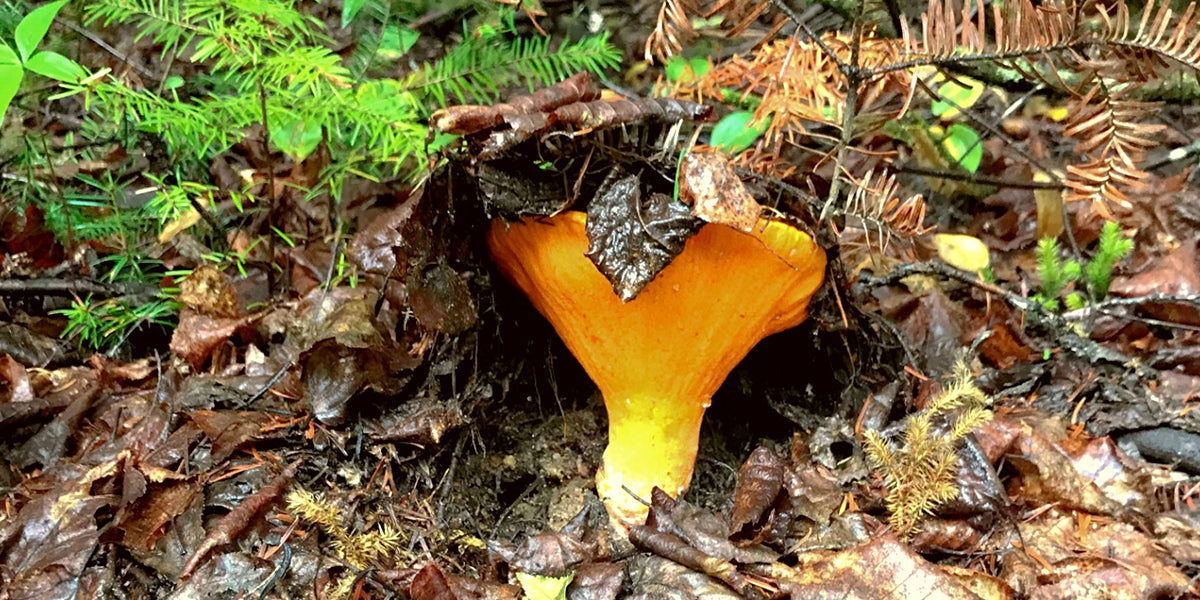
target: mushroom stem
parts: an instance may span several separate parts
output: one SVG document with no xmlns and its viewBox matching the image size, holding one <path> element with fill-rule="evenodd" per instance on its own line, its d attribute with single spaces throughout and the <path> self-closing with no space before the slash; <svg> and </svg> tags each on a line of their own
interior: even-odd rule
<svg viewBox="0 0 1200 600">
<path fill-rule="evenodd" d="M 671 403 L 659 398 L 604 394 L 609 423 L 608 445 L 604 453 L 603 462 L 596 475 L 597 491 L 615 521 L 626 524 L 643 521 L 647 510 L 642 500 L 649 501 L 654 487 L 659 487 L 674 498 L 685 492 L 692 476 L 703 415 L 710 402 L 706 400 L 686 403 Z"/>
</svg>

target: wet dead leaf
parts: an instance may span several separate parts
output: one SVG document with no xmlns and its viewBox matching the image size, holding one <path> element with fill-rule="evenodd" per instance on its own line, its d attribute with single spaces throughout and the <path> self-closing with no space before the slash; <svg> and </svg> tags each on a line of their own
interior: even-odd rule
<svg viewBox="0 0 1200 600">
<path fill-rule="evenodd" d="M 920 557 L 890 534 L 884 534 L 868 542 L 840 552 L 819 551 L 801 554 L 795 567 L 776 566 L 779 574 L 787 576 L 777 579 L 777 585 L 794 599 L 817 600 L 984 600 L 954 575 Z"/>
<path fill-rule="evenodd" d="M 254 411 L 233 411 L 195 410 L 187 414 L 206 435 L 211 443 L 212 461 L 217 462 L 224 461 L 240 446 L 252 440 L 261 431 L 262 427 L 271 422 L 271 417 L 265 413 Z"/>
<path fill-rule="evenodd" d="M 475 324 L 477 317 L 477 309 L 472 292 L 466 280 L 457 271 L 445 264 L 436 264 L 423 269 L 412 271 L 406 282 L 409 292 L 409 303 L 414 315 L 421 324 L 427 328 L 451 335 L 463 332 Z"/>
<path fill-rule="evenodd" d="M 415 576 L 409 587 L 408 593 L 412 600 L 460 600 L 454 592 L 445 576 L 437 566 L 431 563 L 424 566 Z"/>
<path fill-rule="evenodd" d="M 1032 427 L 1028 422 L 1022 422 L 1022 434 L 1016 441 L 1014 448 L 1019 454 L 1009 455 L 1009 461 L 1021 471 L 1022 495 L 1026 501 L 1039 501 L 1046 504 L 1057 503 L 1064 507 L 1083 511 L 1094 514 L 1115 516 L 1126 513 L 1126 507 L 1120 502 L 1105 495 L 1096 482 L 1089 479 L 1075 469 L 1073 460 L 1061 447 L 1047 439 L 1040 429 Z"/>
<path fill-rule="evenodd" d="M 117 457 L 96 466 L 61 484 L 53 492 L 39 495 L 23 506 L 16 516 L 20 526 L 19 532 L 0 560 L 0 580 L 5 582 L 3 589 L 9 600 L 70 600 L 76 597 L 78 580 L 96 549 L 100 536 L 95 514 L 102 508 L 113 504 L 117 497 L 91 494 L 93 484 L 116 474 L 128 454 L 123 453 Z"/>
<path fill-rule="evenodd" d="M 206 315 L 189 308 L 184 308 L 180 312 L 178 325 L 173 333 L 170 344 L 170 350 L 177 356 L 185 360 L 197 369 L 201 368 L 217 348 L 224 344 L 241 328 L 251 323 L 257 317 L 251 316 L 240 318 L 219 318 Z"/>
<path fill-rule="evenodd" d="M 446 433 L 465 424 L 466 417 L 461 408 L 455 404 L 427 398 L 417 398 L 409 401 L 380 417 L 364 421 L 363 431 L 375 441 L 421 444 L 437 444 Z"/>
<path fill-rule="evenodd" d="M 693 216 L 688 207 L 663 194 L 652 193 L 644 198 L 640 176 L 614 170 L 601 186 L 588 208 L 586 229 L 589 242 L 588 257 L 613 285 L 614 292 L 625 302 L 634 299 L 645 286 L 682 251 L 687 240 L 698 231 L 704 223 Z"/>
<path fill-rule="evenodd" d="M 518 571 L 532 575 L 556 578 L 567 576 L 572 572 L 574 567 L 590 558 L 590 550 L 579 538 L 559 532 L 547 532 L 527 538 L 516 546 L 499 542 L 489 542 L 488 547 Z"/>
<path fill-rule="evenodd" d="M 196 480 L 184 480 L 152 484 L 144 495 L 126 509 L 126 518 L 117 525 L 121 533 L 118 542 L 131 549 L 149 552 L 163 535 L 176 518 L 189 508 L 201 491 L 201 485 Z"/>
<path fill-rule="evenodd" d="M 621 564 L 609 562 L 600 563 L 589 563 L 581 565 L 575 570 L 575 576 L 567 590 L 567 600 L 615 600 L 624 588 L 624 570 Z"/>
<path fill-rule="evenodd" d="M 14 323 L 0 323 L 0 354 L 9 354 L 19 362 L 30 367 L 44 367 L 52 363 L 57 363 L 65 359 L 70 353 L 69 349 L 64 340 L 55 339 L 35 332 L 30 329 Z"/>
<path fill-rule="evenodd" d="M 239 316 L 239 308 L 237 296 L 230 278 L 217 268 L 210 265 L 204 265 L 197 268 L 185 279 L 180 284 L 179 301 L 197 313 L 218 319 L 234 319 Z"/>
<path fill-rule="evenodd" d="M 783 489 L 783 481 L 785 462 L 782 456 L 768 448 L 760 446 L 753 451 L 739 470 L 734 495 L 734 504 L 730 517 L 730 528 L 736 537 L 744 537 L 745 529 L 750 526 L 760 527 L 764 525 L 770 509 L 776 502 Z"/>
<path fill-rule="evenodd" d="M 1110 292 L 1115 296 L 1140 297 L 1155 294 L 1194 296 L 1200 293 L 1200 262 L 1196 249 L 1197 242 L 1193 240 L 1182 244 L 1165 256 L 1157 259 L 1132 277 L 1114 279 Z M 1154 302 L 1140 305 L 1146 315 L 1157 319 L 1191 325 L 1200 325 L 1200 310 L 1194 304 L 1171 302 Z"/>
<path fill-rule="evenodd" d="M 742 600 L 744 599 L 718 580 L 705 574 L 658 556 L 639 555 L 633 558 L 627 563 L 626 570 L 630 578 L 629 596 L 640 598 L 668 598 L 678 600 Z"/>
</svg>

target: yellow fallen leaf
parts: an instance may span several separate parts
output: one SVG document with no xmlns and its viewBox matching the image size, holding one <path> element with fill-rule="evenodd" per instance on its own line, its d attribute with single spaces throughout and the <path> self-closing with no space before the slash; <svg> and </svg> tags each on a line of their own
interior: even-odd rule
<svg viewBox="0 0 1200 600">
<path fill-rule="evenodd" d="M 990 265 L 990 256 L 986 245 L 976 237 L 958 234 L 935 234 L 933 241 L 939 256 L 946 263 L 956 268 L 973 272 L 981 272 Z"/>
</svg>

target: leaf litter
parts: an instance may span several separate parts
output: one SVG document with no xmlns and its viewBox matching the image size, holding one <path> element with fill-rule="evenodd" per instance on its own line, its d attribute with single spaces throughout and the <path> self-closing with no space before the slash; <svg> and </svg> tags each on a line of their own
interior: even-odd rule
<svg viewBox="0 0 1200 600">
<path fill-rule="evenodd" d="M 1196 325 L 1196 239 L 1179 230 L 1160 203 L 1140 213 L 1146 231 L 1157 227 L 1173 247 L 1139 244 L 1141 254 L 1118 271 L 1111 300 L 1067 318 L 1097 326 L 1091 338 L 1144 361 L 1159 377 L 1145 383 L 1132 367 L 1098 362 L 1059 347 L 1053 327 L 1031 323 L 982 289 L 919 276 L 885 285 L 846 284 L 839 290 L 892 323 L 868 325 L 818 306 L 822 326 L 781 335 L 784 344 L 825 349 L 855 341 L 849 354 L 906 350 L 915 360 L 878 361 L 858 372 L 861 388 L 806 398 L 812 404 L 836 405 L 853 390 L 856 405 L 819 418 L 779 410 L 771 436 L 737 431 L 745 415 L 718 409 L 763 391 L 747 376 L 726 387 L 712 418 L 729 422 L 707 445 L 714 464 L 699 467 L 697 491 L 680 500 L 655 492 L 648 524 L 614 536 L 589 485 L 604 429 L 585 378 L 546 328 L 493 280 L 478 243 L 487 215 L 547 214 L 584 202 L 594 214 L 591 254 L 620 296 L 631 300 L 706 221 L 746 229 L 762 216 L 760 204 L 729 164 L 708 151 L 686 154 L 680 205 L 668 192 L 669 161 L 598 159 L 581 164 L 595 147 L 577 138 L 559 149 L 573 163 L 529 176 L 533 148 L 553 132 L 594 133 L 709 119 L 706 107 L 673 101 L 604 99 L 584 77 L 501 105 L 452 108 L 433 117 L 440 128 L 465 135 L 473 160 L 434 172 L 423 189 L 392 198 L 365 191 L 356 215 L 364 224 L 343 246 L 361 279 L 353 286 L 326 277 L 338 245 L 311 243 L 287 255 L 294 270 L 286 300 L 251 308 L 243 289 L 262 295 L 263 280 L 200 267 L 181 287 L 182 312 L 165 357 L 134 362 L 70 357 L 26 312 L 2 331 L 8 353 L 0 358 L 0 483 L 6 491 L 0 523 L 0 598 L 86 598 L 121 585 L 140 597 L 308 597 L 315 588 L 373 598 L 404 594 L 419 600 L 515 600 L 524 594 L 518 575 L 571 578 L 562 593 L 571 600 L 612 600 L 616 598 L 1171 598 L 1193 594 L 1200 545 L 1195 454 L 1185 453 L 1199 432 L 1194 409 L 1200 382 L 1194 335 L 1161 324 Z M 994 417 L 952 440 L 954 496 L 922 508 L 922 518 L 906 540 L 890 527 L 885 468 L 868 475 L 852 427 L 857 406 L 883 403 L 869 425 L 898 432 L 925 413 L 935 429 L 954 426 L 930 406 L 955 364 L 969 364 L 970 376 L 993 401 Z M 979 217 L 969 233 L 990 245 L 1001 282 L 1031 286 L 1036 272 L 1017 249 L 1033 242 L 1034 197 L 996 196 L 983 204 L 1005 212 L 1004 221 Z M 32 213 L 4 219 L 4 254 L 26 254 L 19 267 L 35 274 L 70 260 Z M 287 230 L 330 229 L 329 218 L 281 185 L 273 193 L 288 209 Z M 1098 233 L 1094 217 L 1073 206 L 1066 214 L 1085 245 Z M 237 161 L 271 164 L 269 150 L 249 144 Z M 311 491 L 308 513 L 287 499 Z M 812 381 L 792 378 L 776 398 Z M 286 177 L 294 183 L 313 178 L 301 167 Z M 965 346 L 979 350 L 979 362 L 962 358 Z"/>
</svg>

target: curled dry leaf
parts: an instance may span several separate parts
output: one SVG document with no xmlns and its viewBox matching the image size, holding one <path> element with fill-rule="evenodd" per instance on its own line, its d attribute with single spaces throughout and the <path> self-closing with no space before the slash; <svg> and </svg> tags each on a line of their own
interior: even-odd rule
<svg viewBox="0 0 1200 600">
<path fill-rule="evenodd" d="M 764 524 L 769 510 L 776 502 L 783 490 L 785 463 L 782 456 L 768 448 L 760 446 L 753 451 L 739 470 L 734 497 L 734 506 L 730 515 L 730 529 L 734 532 L 734 536 L 741 537 L 747 527 Z"/>
<path fill-rule="evenodd" d="M 722 224 L 749 233 L 758 224 L 762 208 L 750 194 L 725 155 L 718 152 L 697 152 L 693 151 L 684 156 L 679 167 L 679 196 L 682 201 L 692 206 L 693 214 L 705 222 Z"/>
</svg>

